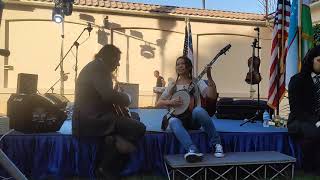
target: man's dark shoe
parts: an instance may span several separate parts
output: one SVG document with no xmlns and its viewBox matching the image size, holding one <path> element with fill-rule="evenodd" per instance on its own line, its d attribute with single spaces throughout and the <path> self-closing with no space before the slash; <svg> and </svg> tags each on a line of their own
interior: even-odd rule
<svg viewBox="0 0 320 180">
<path fill-rule="evenodd" d="M 99 180 L 120 180 L 120 177 L 111 173 L 112 172 L 105 171 L 103 168 L 99 167 L 96 169 L 95 170 L 96 179 Z"/>
</svg>

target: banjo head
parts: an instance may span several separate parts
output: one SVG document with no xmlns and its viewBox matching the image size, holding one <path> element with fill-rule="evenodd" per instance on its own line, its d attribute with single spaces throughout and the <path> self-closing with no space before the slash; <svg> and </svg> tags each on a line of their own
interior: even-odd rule
<svg viewBox="0 0 320 180">
<path fill-rule="evenodd" d="M 174 108 L 173 114 L 175 115 L 179 115 L 183 113 L 188 109 L 190 102 L 190 96 L 188 92 L 186 91 L 176 91 L 178 92 L 174 93 L 171 99 L 177 98 L 180 97 L 183 103 L 182 105 L 175 107 Z"/>
</svg>

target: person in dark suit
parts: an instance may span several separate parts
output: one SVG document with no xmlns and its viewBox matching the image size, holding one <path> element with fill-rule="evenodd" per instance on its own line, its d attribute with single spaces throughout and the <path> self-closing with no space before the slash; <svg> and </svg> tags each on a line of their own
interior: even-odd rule
<svg viewBox="0 0 320 180">
<path fill-rule="evenodd" d="M 293 76 L 290 81 L 288 91 L 289 98 L 290 112 L 288 120 L 288 130 L 291 135 L 298 139 L 302 140 L 303 162 L 303 167 L 306 172 L 316 173 L 320 175 L 320 121 L 319 123 L 320 117 L 320 46 L 316 46 L 310 50 L 306 55 L 303 61 L 301 72 Z"/>
<path fill-rule="evenodd" d="M 99 178 L 110 179 L 118 179 L 121 170 L 125 164 L 128 154 L 134 150 L 138 140 L 144 135 L 146 127 L 138 121 L 126 116 L 122 116 L 114 112 L 114 105 L 121 106 L 128 106 L 130 103 L 130 99 L 128 95 L 114 90 L 113 85 L 113 74 L 119 65 L 121 52 L 115 45 L 106 45 L 95 55 L 95 59 L 87 64 L 81 71 L 77 80 L 75 90 L 75 101 L 72 126 L 73 135 L 80 137 L 86 136 L 103 137 L 103 144 L 99 150 L 100 154 L 97 163 L 96 173 Z"/>
</svg>

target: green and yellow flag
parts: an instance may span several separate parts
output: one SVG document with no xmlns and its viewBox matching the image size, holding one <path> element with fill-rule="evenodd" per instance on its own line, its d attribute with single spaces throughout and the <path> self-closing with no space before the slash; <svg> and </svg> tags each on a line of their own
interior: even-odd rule
<svg viewBox="0 0 320 180">
<path fill-rule="evenodd" d="M 301 65 L 302 60 L 308 51 L 309 49 L 313 47 L 313 33 L 311 16 L 310 11 L 310 0 L 293 0 L 291 6 L 291 11 L 289 29 L 288 46 L 286 50 L 287 51 L 286 62 L 286 80 L 285 78 L 286 87 L 287 89 L 289 83 L 292 76 L 296 74 L 300 71 Z"/>
<path fill-rule="evenodd" d="M 313 47 L 313 32 L 311 16 L 309 4 L 310 4 L 310 0 L 303 0 L 301 10 L 301 60 L 302 60 L 308 51 L 309 49 Z"/>
</svg>

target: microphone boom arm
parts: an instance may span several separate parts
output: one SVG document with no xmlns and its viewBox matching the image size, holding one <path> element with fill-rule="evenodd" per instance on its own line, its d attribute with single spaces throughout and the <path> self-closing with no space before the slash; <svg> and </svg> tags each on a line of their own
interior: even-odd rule
<svg viewBox="0 0 320 180">
<path fill-rule="evenodd" d="M 87 27 L 83 29 L 83 30 L 78 37 L 74 42 L 67 52 L 64 56 L 60 61 L 58 65 L 56 66 L 55 71 L 56 71 L 61 64 L 65 59 L 66 57 L 72 49 L 74 46 L 79 46 L 79 43 L 77 42 L 80 38 L 86 29 L 87 30 L 89 31 L 89 28 Z"/>
</svg>

